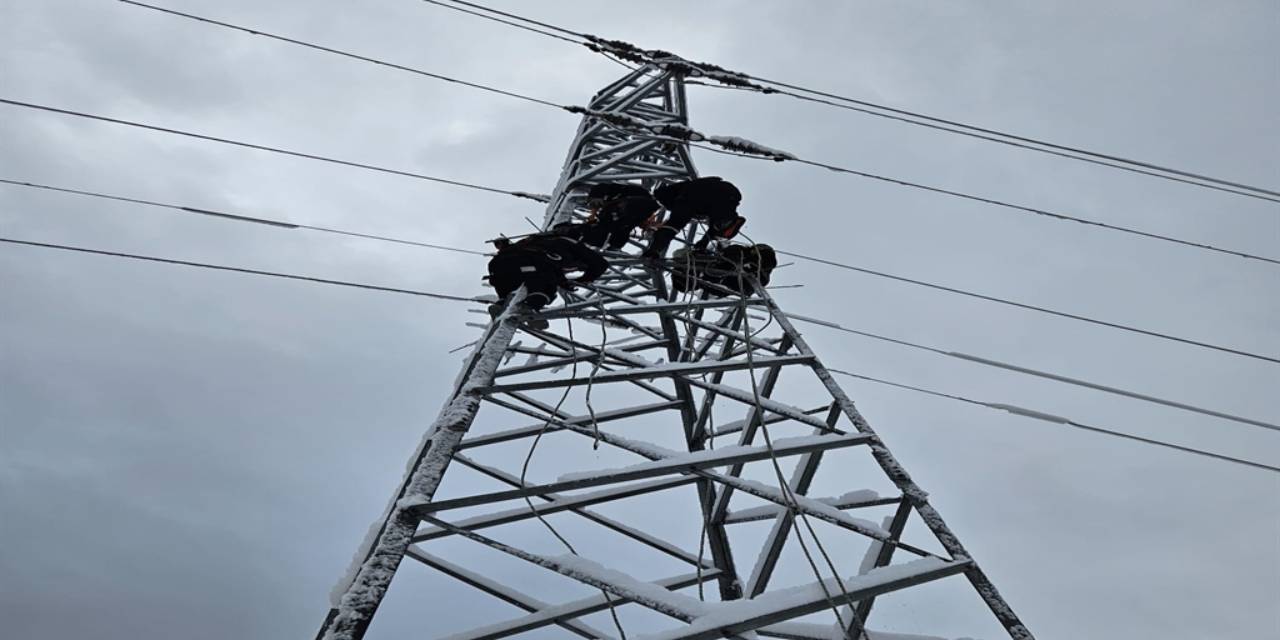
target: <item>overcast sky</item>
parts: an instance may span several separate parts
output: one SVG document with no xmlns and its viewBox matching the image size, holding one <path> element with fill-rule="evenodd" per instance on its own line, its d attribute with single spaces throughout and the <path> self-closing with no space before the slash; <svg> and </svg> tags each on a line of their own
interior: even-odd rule
<svg viewBox="0 0 1280 640">
<path fill-rule="evenodd" d="M 458 303 L 0 245 L 0 619 L 11 638 L 310 638 L 328 608 L 327 593 L 398 479 L 404 462 L 448 392 L 476 316 Z M 1271 188 L 1280 186 L 1280 3 L 1243 1 L 966 3 L 774 2 L 494 3 L 555 22 L 773 78 Z M 1039 638 L 1278 638 L 1280 630 L 1280 476 L 851 380 L 842 383 Z M 51 0 L 0 4 L 0 95 L 518 190 L 550 192 L 579 119 L 561 112 L 107 1 Z M 1280 269 L 798 166 L 697 154 L 699 170 L 740 184 L 751 237 L 787 249 L 1272 356 L 1280 355 Z M 530 201 L 0 106 L 0 176 L 481 249 L 486 238 L 524 231 L 543 211 Z M 1044 156 L 786 99 L 690 87 L 691 123 L 704 132 L 747 137 L 802 156 L 1274 257 L 1280 254 L 1280 210 L 1276 205 Z M 1280 421 L 1280 366 L 801 263 L 775 273 L 783 307 L 855 327 L 1274 422 Z M 466 295 L 479 294 L 483 258 L 225 221 L 0 185 L 0 235 Z M 584 49 L 411 0 L 289 2 L 168 0 L 165 5 L 535 95 L 578 105 L 623 70 Z M 1089 423 L 1274 464 L 1280 463 L 1280 434 L 1007 373 L 812 327 L 805 332 L 827 365 L 994 402 L 1010 402 Z M 885 606 L 907 633 L 968 634 L 967 618 Z M 437 590 L 411 603 L 416 627 L 485 597 Z M 412 594 L 417 578 L 398 578 L 392 594 Z"/>
</svg>

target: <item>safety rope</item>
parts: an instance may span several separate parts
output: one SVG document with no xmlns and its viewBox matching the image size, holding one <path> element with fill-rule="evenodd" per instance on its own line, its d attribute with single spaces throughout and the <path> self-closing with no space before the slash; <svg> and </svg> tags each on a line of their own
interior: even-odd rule
<svg viewBox="0 0 1280 640">
<path fill-rule="evenodd" d="M 538 445 L 570 394 L 573 385 L 566 385 L 564 391 L 533 440 L 522 465 L 519 481 L 521 488 L 527 487 L 527 473 Z M 529 495 L 525 495 L 523 498 L 531 514 L 548 529 L 553 536 L 574 556 L 582 557 L 573 545 L 547 520 L 538 512 Z M 627 640 L 627 636 L 618 616 L 613 599 L 605 590 L 601 589 L 602 594 L 608 604 L 612 620 L 622 640 Z M 572 321 L 570 317 L 565 317 L 568 335 L 571 349 L 575 349 Z M 571 380 L 577 378 L 577 357 L 571 359 Z"/>
<path fill-rule="evenodd" d="M 759 419 L 760 427 L 780 489 L 788 510 L 788 515 L 794 524 L 797 515 L 809 533 L 831 571 L 845 601 L 853 602 L 834 564 L 805 513 L 798 508 L 798 502 L 783 473 L 765 420 Z M 748 337 L 745 346 L 748 365 L 747 370 L 750 381 L 756 417 L 761 417 L 764 411 L 754 368 L 754 348 L 752 341 L 744 273 L 745 265 L 745 261 L 735 264 L 737 274 L 739 299 L 743 321 L 744 335 Z M 807 561 L 836 619 L 845 640 L 850 640 L 844 619 L 801 532 L 797 528 L 796 538 Z M 759 265 L 761 260 L 759 248 L 751 238 L 742 234 L 751 243 Z M 850 609 L 854 621 L 860 629 L 862 623 L 857 620 L 857 613 Z M 753 288 L 758 284 L 753 282 Z"/>
</svg>

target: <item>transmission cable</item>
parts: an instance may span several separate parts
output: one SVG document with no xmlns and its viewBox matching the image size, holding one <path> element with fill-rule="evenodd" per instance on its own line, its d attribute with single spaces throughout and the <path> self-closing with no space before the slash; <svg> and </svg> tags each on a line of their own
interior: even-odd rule
<svg viewBox="0 0 1280 640">
<path fill-rule="evenodd" d="M 1070 419 L 1012 405 L 979 401 L 957 395 L 949 394 L 836 369 L 829 369 L 831 372 L 866 381 L 966 403 L 1006 412 L 1016 415 L 1131 440 L 1233 463 L 1280 473 L 1280 467 L 1223 455 L 1202 450 L 1081 423 Z"/>
<path fill-rule="evenodd" d="M 806 513 L 798 509 L 798 501 L 782 471 L 766 421 L 761 418 L 764 412 L 761 395 L 755 374 L 754 349 L 747 300 L 747 291 L 744 277 L 745 257 L 743 261 L 735 265 L 738 285 L 739 306 L 743 324 L 744 344 L 748 373 L 753 400 L 753 407 L 770 459 L 783 501 L 793 522 L 797 517 L 809 532 L 832 574 L 845 602 L 853 602 L 837 569 L 821 542 Z M 850 640 L 843 617 L 807 544 L 800 529 L 793 526 L 796 538 L 822 592 L 837 621 L 845 640 Z M 854 622 L 861 625 L 856 612 L 850 610 Z M 759 261 L 759 251 L 757 247 L 756 252 Z"/>
<path fill-rule="evenodd" d="M 792 252 L 777 250 L 776 253 L 800 259 L 883 278 L 1010 306 L 1148 336 L 1269 362 L 1280 364 L 1280 358 L 1231 348 L 1213 344 L 1108 321 L 1088 317 L 997 297 L 891 274 L 866 268 Z"/>
<path fill-rule="evenodd" d="M 1194 248 L 1279 265 L 1280 259 L 1272 258 L 1235 250 L 1126 227 L 1010 202 L 886 176 L 801 158 L 788 154 L 782 154 L 789 157 L 768 157 L 719 148 L 695 142 L 679 141 L 690 146 L 721 154 L 758 160 L 791 161 L 832 171 L 967 200 L 1046 217 L 1062 221 L 1067 221 Z M 677 138 L 665 138 L 676 142 Z"/>
<path fill-rule="evenodd" d="M 485 302 L 478 299 L 423 291 L 307 276 L 239 267 L 128 253 L 103 250 L 85 247 L 0 237 L 0 243 L 91 254 L 112 257 L 201 268 L 302 281 L 331 285 L 411 295 L 445 300 L 465 302 Z"/>
<path fill-rule="evenodd" d="M 766 157 L 772 161 L 789 160 L 837 172 L 927 191 L 1065 221 L 1070 221 L 1147 238 L 1279 265 L 1279 260 L 1135 229 L 961 192 L 800 158 L 788 153 L 775 153 Z M 386 61 L 329 47 L 269 33 L 254 29 L 130 0 L 119 1 L 161 12 L 313 49 L 416 74 L 455 83 L 573 113 L 579 113 L 603 118 L 614 117 L 613 124 L 623 126 L 634 124 L 628 121 L 618 122 L 618 114 L 600 114 L 585 108 L 559 104 L 542 99 L 490 86 L 457 79 Z M 688 139 L 681 139 L 681 143 L 719 153 L 759 159 L 759 156 L 733 151 L 731 144 L 725 149 L 691 143 Z M 723 147 L 726 146 L 724 139 L 713 136 L 709 137 L 687 130 L 686 138 L 691 134 Z"/>
<path fill-rule="evenodd" d="M 1254 198 L 1276 202 L 1280 202 L 1280 191 L 1255 186 L 1137 160 L 1087 150 L 954 121 L 829 93 L 756 76 L 744 75 L 754 80 L 808 93 L 916 118 L 926 121 L 963 129 L 986 136 L 974 135 L 940 127 L 933 128 L 1018 147 L 1123 169 L 1107 162 L 1098 162 L 1081 156 L 1139 167 L 1147 170 L 1126 168 L 1130 171 Z M 1192 179 L 1190 180 L 1161 175 L 1156 171 Z M 1038 145 L 1064 153 L 1058 153 L 1028 145 Z M 1009 140 L 1003 141 L 995 140 L 987 136 L 998 136 Z M 912 122 L 921 126 L 929 126 L 921 122 Z M 1016 141 L 1026 144 L 1015 144 L 1009 141 Z M 889 116 L 867 112 L 882 117 Z"/>
<path fill-rule="evenodd" d="M 392 287 L 230 266 L 119 252 L 67 245 L 0 237 L 0 243 L 105 256 L 263 276 L 384 292 L 404 294 L 445 300 L 476 303 L 487 301 L 474 298 Z M 1052 423 L 1066 420 L 1006 405 L 985 403 L 872 378 L 839 370 L 831 369 L 837 373 L 876 382 L 1007 411 L 1021 415 L 1043 419 L 1053 418 Z M 1069 421 L 1064 421 L 1070 426 L 1186 451 L 1279 472 L 1280 468 L 1259 464 L 1131 435 Z"/>
<path fill-rule="evenodd" d="M 553 102 L 483 84 L 468 81 L 370 57 L 267 32 L 196 15 L 132 0 L 117 0 L 123 3 L 208 24 L 231 29 L 332 54 L 399 70 L 443 81 L 457 84 L 521 100 L 558 108 L 562 106 Z"/>
<path fill-rule="evenodd" d="M 556 420 L 574 385 L 568 384 L 537 433 L 532 442 L 523 461 L 519 478 L 519 485 L 522 489 L 527 488 L 527 477 L 529 468 L 539 443 L 550 427 L 552 420 Z M 524 495 L 523 498 L 531 514 L 574 556 L 581 557 L 576 549 L 535 507 L 529 495 Z M 599 589 L 608 604 L 612 620 L 622 640 L 627 640 L 627 635 L 617 614 L 613 599 L 604 589 Z M 576 342 L 573 336 L 572 318 L 565 317 L 570 347 Z M 575 353 L 571 363 L 570 380 L 577 380 L 578 361 Z"/>
<path fill-rule="evenodd" d="M 1106 166 L 1249 197 L 1280 203 L 1280 191 L 1259 187 L 1147 162 L 1088 150 L 937 117 L 740 72 L 728 70 L 712 65 L 676 58 L 682 65 L 697 71 L 710 71 L 701 75 L 718 81 L 731 80 L 740 89 L 743 80 L 775 86 L 756 88 L 767 93 L 782 93 L 790 97 L 847 108 L 867 114 L 1026 149 Z M 575 31 L 463 0 L 452 0 L 452 2 L 556 31 L 577 38 L 582 41 L 534 30 L 545 35 L 586 46 L 596 52 L 617 51 L 619 47 L 653 64 L 673 61 L 670 53 L 646 50 L 624 42 Z M 799 95 L 794 90 L 863 107 L 857 109 Z M 480 16 L 511 26 L 523 27 L 492 16 Z M 433 4 L 448 6 L 433 0 L 428 0 Z M 781 87 L 794 91 L 782 91 L 775 87 Z"/>
<path fill-rule="evenodd" d="M 1056 316 L 1229 353 L 1280 364 L 1280 359 L 1268 356 L 1246 352 L 1129 326 L 1032 305 L 938 284 L 788 251 L 778 250 L 777 253 L 817 263 L 883 278 Z M 3 183 L 160 207 L 198 214 L 215 216 L 234 221 L 257 223 L 289 229 L 293 223 L 213 211 L 134 198 L 13 180 L 0 179 Z M 481 255 L 487 254 L 470 250 L 388 237 L 300 224 L 295 227 L 300 228 L 437 249 Z M 1214 412 L 1209 415 L 1255 424 L 1256 422 Z M 1141 399 L 1161 402 L 1157 399 L 1145 397 Z"/>
<path fill-rule="evenodd" d="M 549 196 L 490 187 L 413 172 L 274 147 L 176 129 L 116 118 L 4 98 L 0 97 L 0 103 L 20 107 L 154 131 L 290 156 L 396 175 L 494 193 L 498 193 L 541 202 L 549 201 Z"/>
<path fill-rule="evenodd" d="M 595 37 L 585 33 L 575 31 L 565 28 L 511 13 L 495 9 L 476 3 L 468 2 L 464 0 L 451 0 L 454 4 L 466 6 L 481 11 L 503 16 L 507 18 L 538 26 L 570 36 L 589 41 Z M 490 16 L 486 16 L 479 13 L 468 11 L 469 13 L 507 24 L 509 23 Z M 583 42 L 560 36 L 554 36 L 566 41 L 583 44 Z M 447 6 L 440 2 L 433 0 L 423 0 L 432 4 Z"/>
<path fill-rule="evenodd" d="M 557 39 L 574 44 L 584 44 L 582 41 L 573 39 L 544 30 L 528 26 L 528 25 L 510 21 L 499 18 L 476 11 L 470 10 L 435 0 L 423 0 L 424 2 L 499 23 L 545 36 Z M 562 31 L 564 30 L 554 27 L 549 28 Z M 533 20 L 528 22 L 536 24 Z"/>
<path fill-rule="evenodd" d="M 1265 195 L 1266 191 L 1255 193 L 1212 184 L 1208 184 L 1187 178 L 1165 174 L 1135 166 L 1131 166 L 1092 157 L 1073 155 L 1067 152 L 1033 146 L 1029 144 L 984 134 L 922 121 L 917 121 L 887 113 L 876 112 L 870 109 L 805 95 L 784 89 L 762 92 L 756 88 L 691 81 L 685 81 L 689 85 L 700 86 L 753 93 L 776 93 L 786 95 L 802 101 L 806 101 L 883 118 L 956 134 L 1018 148 L 1025 149 L 1102 166 L 1238 195 L 1280 203 L 1280 198 Z"/>
<path fill-rule="evenodd" d="M 98 192 L 88 191 L 31 182 L 0 178 L 0 183 L 37 189 L 78 195 L 168 209 L 182 212 L 286 229 L 301 229 L 400 244 L 482 256 L 490 255 L 484 252 L 387 236 L 364 233 L 327 227 L 303 224 L 194 207 L 165 203 Z"/>
<path fill-rule="evenodd" d="M 1064 383 L 1208 416 L 1276 431 L 1280 431 L 1280 425 L 1235 415 L 1087 381 L 973 355 L 925 345 L 861 330 L 846 327 L 830 321 L 791 313 L 784 313 L 788 318 L 799 321 L 914 349 L 925 351 L 969 362 Z"/>
</svg>

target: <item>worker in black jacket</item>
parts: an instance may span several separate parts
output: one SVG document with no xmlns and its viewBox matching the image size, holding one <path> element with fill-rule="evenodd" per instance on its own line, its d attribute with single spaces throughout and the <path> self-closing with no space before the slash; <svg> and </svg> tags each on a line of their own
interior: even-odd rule
<svg viewBox="0 0 1280 640">
<path fill-rule="evenodd" d="M 674 252 L 672 258 L 672 288 L 679 293 L 693 290 L 702 289 L 714 298 L 734 293 L 741 295 L 751 295 L 753 281 L 764 287 L 769 284 L 772 272 L 778 265 L 775 250 L 767 244 L 744 245 L 731 243 L 715 252 L 694 248 L 683 248 Z"/>
<path fill-rule="evenodd" d="M 545 232 L 529 235 L 515 242 L 502 238 L 494 242 L 499 251 L 488 264 L 489 281 L 495 289 L 500 299 L 490 307 L 490 313 L 495 316 L 504 308 L 507 297 L 522 285 L 526 287 L 525 305 L 537 311 L 555 299 L 559 288 L 593 281 L 606 271 L 608 264 L 598 253 L 570 237 L 557 232 Z M 572 273 L 580 274 L 570 279 Z"/>
<path fill-rule="evenodd" d="M 718 177 L 704 177 L 663 185 L 654 192 L 655 199 L 669 211 L 667 218 L 655 232 L 653 239 L 643 255 L 649 258 L 661 258 L 678 232 L 692 220 L 705 221 L 709 228 L 695 246 L 704 250 L 712 237 L 733 238 L 746 220 L 737 214 L 737 207 L 741 200 L 741 193 L 733 184 Z"/>
<path fill-rule="evenodd" d="M 623 249 L 633 230 L 658 212 L 659 204 L 646 188 L 636 184 L 621 182 L 592 185 L 587 195 L 587 206 L 592 210 L 582 240 L 589 245 L 617 251 Z"/>
</svg>

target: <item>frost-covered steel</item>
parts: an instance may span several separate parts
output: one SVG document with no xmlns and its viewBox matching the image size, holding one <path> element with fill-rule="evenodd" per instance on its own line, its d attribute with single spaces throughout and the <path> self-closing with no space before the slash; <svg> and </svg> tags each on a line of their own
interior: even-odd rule
<svg viewBox="0 0 1280 640">
<path fill-rule="evenodd" d="M 414 628 L 425 637 L 489 640 L 533 632 L 593 638 L 620 637 L 612 623 L 597 616 L 611 607 L 647 608 L 669 624 L 626 630 L 628 638 L 848 638 L 857 640 L 906 636 L 867 629 L 877 598 L 911 593 L 914 586 L 948 579 L 977 593 L 1012 639 L 1032 637 L 941 517 L 766 291 L 739 297 L 681 297 L 669 291 L 664 270 L 636 258 L 642 241 L 633 241 L 626 252 L 608 254 L 610 270 L 592 285 L 564 295 L 542 313 L 550 328 L 530 327 L 524 314 L 505 315 L 485 329 L 456 384 L 454 394 L 414 455 L 405 480 L 335 591 L 334 607 L 319 638 L 359 640 L 406 555 L 454 587 L 434 589 L 416 602 L 449 605 L 451 595 L 473 589 L 494 598 L 494 612 L 460 632 L 446 608 Z M 681 73 L 692 65 L 665 58 L 663 64 L 643 66 L 599 92 L 589 103 L 547 207 L 543 227 L 585 217 L 584 194 L 596 182 L 624 181 L 651 187 L 696 176 L 686 143 L 696 141 L 781 160 L 788 154 L 745 140 L 703 135 L 689 126 Z M 528 539 L 542 517 L 554 522 L 566 541 L 606 533 L 619 542 L 602 558 L 531 550 L 552 538 Z M 819 558 L 812 566 L 783 549 L 812 527 L 828 545 L 863 545 L 856 553 L 833 553 L 834 572 Z M 535 442 L 557 469 L 523 478 L 517 452 Z M 702 550 L 673 538 L 670 517 L 705 531 Z M 428 550 L 443 544 L 480 545 L 485 553 L 462 557 Z M 929 629 L 941 636 L 977 635 L 973 629 Z M 662 501 L 673 513 L 655 514 L 645 499 Z M 697 583 L 706 600 L 679 592 Z M 526 586 L 530 570 L 550 582 Z M 826 615 L 833 624 L 813 624 L 813 614 Z M 493 559 L 533 566 L 518 571 Z M 662 569 L 658 561 L 678 564 L 676 572 Z M 811 487 L 820 487 L 827 498 L 809 496 Z M 861 469 L 857 486 L 845 473 Z M 589 597 L 565 589 L 586 586 Z M 769 527 L 761 541 L 752 527 Z M 606 465 L 590 451 L 612 456 Z M 739 184 L 749 199 L 753 186 Z M 479 474 L 488 482 L 467 484 Z"/>
</svg>

